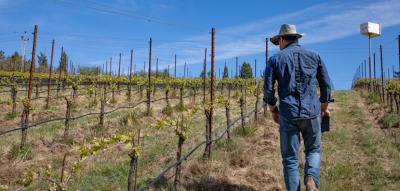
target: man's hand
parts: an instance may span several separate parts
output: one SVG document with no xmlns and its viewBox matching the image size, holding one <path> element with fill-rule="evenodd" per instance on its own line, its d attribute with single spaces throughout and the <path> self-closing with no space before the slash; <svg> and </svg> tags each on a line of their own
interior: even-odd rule
<svg viewBox="0 0 400 191">
<path fill-rule="evenodd" d="M 328 116 L 330 116 L 330 112 L 328 108 L 328 103 L 321 103 L 321 117 Z"/>
<path fill-rule="evenodd" d="M 275 106 L 269 106 L 269 108 L 272 114 L 273 121 L 278 124 L 279 124 L 280 117 L 279 116 L 279 111 L 277 107 Z"/>
</svg>

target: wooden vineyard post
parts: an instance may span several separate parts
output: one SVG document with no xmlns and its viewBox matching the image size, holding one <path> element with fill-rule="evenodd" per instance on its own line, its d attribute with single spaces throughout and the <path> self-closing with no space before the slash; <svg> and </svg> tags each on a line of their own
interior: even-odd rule
<svg viewBox="0 0 400 191">
<path fill-rule="evenodd" d="M 256 99 L 255 104 L 255 106 L 254 119 L 257 124 L 258 118 L 258 110 L 259 96 L 260 92 L 259 91 L 260 87 L 259 89 L 259 84 L 256 79 L 256 88 L 255 92 L 256 90 L 255 95 Z"/>
<path fill-rule="evenodd" d="M 236 57 L 236 71 L 235 78 L 238 79 L 238 57 Z"/>
<path fill-rule="evenodd" d="M 175 53 L 174 60 L 174 78 L 178 77 L 176 75 L 176 68 L 177 60 L 177 56 Z"/>
<path fill-rule="evenodd" d="M 106 89 L 104 85 L 104 92 L 102 96 L 101 94 L 100 101 L 100 108 L 99 121 L 99 125 L 103 126 L 104 124 L 104 112 L 106 101 Z"/>
<path fill-rule="evenodd" d="M 11 115 L 14 116 L 16 115 L 16 111 L 17 103 L 16 105 L 17 93 L 18 93 L 17 88 L 16 82 L 12 82 L 14 81 L 15 81 L 15 77 L 13 76 L 12 75 L 12 80 L 11 84 L 12 83 L 11 90 L 12 106 L 12 110 Z"/>
<path fill-rule="evenodd" d="M 379 89 L 377 92 L 376 85 L 376 55 L 374 51 L 373 56 L 373 73 L 374 77 L 373 84 L 373 89 L 375 96 L 377 93 L 378 91 L 379 93 Z"/>
<path fill-rule="evenodd" d="M 182 112 L 184 108 L 183 95 L 183 91 L 184 87 L 183 86 L 185 85 L 181 84 L 179 90 L 180 90 L 179 99 L 179 107 Z"/>
<path fill-rule="evenodd" d="M 65 68 L 65 72 L 62 85 L 63 91 L 64 92 L 66 91 L 66 87 L 68 86 L 67 82 L 68 76 L 68 56 L 65 55 L 65 65 L 64 63 Z"/>
<path fill-rule="evenodd" d="M 207 73 L 206 75 L 207 71 L 206 69 L 207 59 L 207 48 L 205 48 L 204 56 L 203 71 L 203 77 L 202 75 L 203 79 L 203 103 L 207 102 L 206 101 L 206 77 Z"/>
<path fill-rule="evenodd" d="M 147 96 L 147 115 L 150 115 L 151 113 L 151 64 L 152 48 L 152 39 L 150 36 L 149 47 L 149 62 L 148 75 L 148 79 Z"/>
<path fill-rule="evenodd" d="M 267 67 L 268 63 L 268 36 L 265 41 L 265 52 L 266 50 L 265 54 L 266 58 L 265 57 L 266 62 L 265 65 L 266 63 L 265 67 Z M 267 112 L 268 108 L 267 104 L 263 103 L 263 105 L 264 117 L 268 116 L 267 115 Z"/>
<path fill-rule="evenodd" d="M 57 88 L 57 94 L 59 94 L 61 86 L 61 81 L 62 71 L 64 59 L 64 50 L 62 46 L 61 53 L 60 61 L 59 70 L 59 74 Z"/>
<path fill-rule="evenodd" d="M 23 112 L 21 116 L 21 126 L 22 132 L 20 148 L 22 149 L 26 144 L 27 140 L 27 130 L 29 122 L 29 116 L 30 104 L 32 92 L 32 79 L 35 71 L 35 67 L 36 47 L 36 43 L 37 37 L 38 27 L 39 26 L 35 25 L 34 30 L 34 36 L 32 52 L 32 56 L 30 69 L 30 73 L 28 87 L 28 95 L 27 100 L 24 101 L 24 108 Z"/>
<path fill-rule="evenodd" d="M 110 57 L 109 68 L 109 75 L 112 76 L 112 57 Z"/>
<path fill-rule="evenodd" d="M 158 71 L 158 57 L 156 60 L 156 79 L 157 79 L 159 74 Z"/>
<path fill-rule="evenodd" d="M 399 95 L 396 91 L 394 94 L 394 99 L 396 107 L 397 114 L 398 112 L 399 114 L 399 106 L 400 108 L 399 103 Z"/>
<path fill-rule="evenodd" d="M 244 107 L 245 103 L 243 93 L 243 85 L 241 85 L 241 87 L 242 91 L 241 89 L 242 94 L 239 101 L 240 103 L 241 120 L 241 126 L 244 134 L 245 130 L 245 119 L 244 114 L 245 110 Z"/>
<path fill-rule="evenodd" d="M 225 105 L 226 114 L 227 124 L 227 137 L 228 139 L 232 138 L 230 136 L 230 130 L 229 130 L 231 123 L 230 106 L 231 90 L 231 85 L 229 82 L 228 87 L 228 97 L 226 102 L 228 102 Z"/>
<path fill-rule="evenodd" d="M 51 88 L 52 72 L 53 63 L 54 51 L 54 44 L 55 42 L 56 41 L 52 40 L 52 49 L 51 56 L 50 65 L 49 72 L 48 85 L 47 89 L 48 87 L 47 93 L 46 106 L 44 107 L 49 108 L 50 96 L 51 92 Z"/>
<path fill-rule="evenodd" d="M 153 98 L 155 96 L 156 92 L 156 84 L 153 83 L 152 90 Z M 158 57 L 156 60 L 156 80 L 158 77 Z"/>
<path fill-rule="evenodd" d="M 69 123 L 71 115 L 71 113 L 72 103 L 70 99 L 65 96 L 66 106 L 67 106 L 66 109 L 65 122 L 64 137 L 63 137 L 65 141 L 68 137 L 69 135 L 69 128 L 70 124 Z"/>
<path fill-rule="evenodd" d="M 384 83 L 384 79 L 383 64 L 383 60 L 382 45 L 380 45 L 380 57 L 381 73 L 381 93 L 382 91 L 381 96 L 382 94 L 381 99 L 382 103 L 385 104 L 385 98 Z"/>
<path fill-rule="evenodd" d="M 118 69 L 118 73 L 117 88 L 119 92 L 120 89 L 120 75 L 121 61 L 121 52 L 119 55 L 119 62 Z"/>
<path fill-rule="evenodd" d="M 128 90 L 128 98 L 127 98 L 129 102 L 131 99 L 131 94 L 132 78 L 132 71 L 133 55 L 133 50 L 131 50 L 130 64 L 129 71 L 129 75 Z"/>
<path fill-rule="evenodd" d="M 215 28 L 212 28 L 211 35 L 211 73 L 210 92 L 210 107 L 208 112 L 206 112 L 207 121 L 208 125 L 208 129 L 206 133 L 206 140 L 205 153 L 205 157 L 210 158 L 211 154 L 212 136 L 212 132 L 213 114 L 213 110 L 214 104 L 213 106 L 214 98 L 214 75 L 215 77 L 214 70 L 214 51 L 215 53 L 214 46 Z"/>
</svg>

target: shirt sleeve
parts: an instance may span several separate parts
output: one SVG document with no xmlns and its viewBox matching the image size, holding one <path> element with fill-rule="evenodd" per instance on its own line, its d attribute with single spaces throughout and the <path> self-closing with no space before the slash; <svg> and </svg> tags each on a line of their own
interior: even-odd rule
<svg viewBox="0 0 400 191">
<path fill-rule="evenodd" d="M 274 86 L 275 86 L 276 78 L 274 71 L 273 59 L 269 59 L 268 63 L 265 70 L 264 81 L 264 96 L 263 100 L 269 105 L 276 105 L 277 99 L 275 95 L 275 91 Z"/>
<path fill-rule="evenodd" d="M 323 103 L 329 103 L 331 100 L 331 92 L 332 86 L 330 78 L 327 71 L 326 67 L 324 63 L 321 59 L 319 55 L 318 57 L 318 61 L 317 78 L 319 84 L 320 90 L 320 102 Z"/>
</svg>

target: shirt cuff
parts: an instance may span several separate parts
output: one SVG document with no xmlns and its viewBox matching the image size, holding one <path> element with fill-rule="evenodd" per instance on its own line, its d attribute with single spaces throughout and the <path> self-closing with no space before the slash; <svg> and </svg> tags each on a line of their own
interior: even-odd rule
<svg viewBox="0 0 400 191">
<path fill-rule="evenodd" d="M 265 103 L 269 104 L 267 105 L 275 106 L 277 102 L 277 98 L 272 98 L 274 99 L 270 100 L 264 97 L 263 99 Z"/>
</svg>

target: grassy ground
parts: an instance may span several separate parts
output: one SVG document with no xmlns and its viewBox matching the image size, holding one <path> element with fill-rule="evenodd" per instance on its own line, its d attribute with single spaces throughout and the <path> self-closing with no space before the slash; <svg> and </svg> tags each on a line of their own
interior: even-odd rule
<svg viewBox="0 0 400 191">
<path fill-rule="evenodd" d="M 336 102 L 333 108 L 333 130 L 323 136 L 323 147 L 322 180 L 322 190 L 398 190 L 400 186 L 400 133 L 399 129 L 380 129 L 373 116 L 369 113 L 368 107 L 365 100 L 360 97 L 359 93 L 352 91 L 336 92 L 335 97 Z"/>
<path fill-rule="evenodd" d="M 367 102 L 356 91 L 337 91 L 334 95 L 336 103 L 331 105 L 332 116 L 331 121 L 331 131 L 322 135 L 321 190 L 331 191 L 336 190 L 398 190 L 400 186 L 400 129 L 381 129 L 374 117 L 369 112 Z M 283 179 L 281 160 L 279 146 L 279 138 L 278 127 L 268 118 L 260 121 L 254 134 L 247 136 L 234 135 L 233 141 L 218 143 L 212 160 L 204 162 L 200 160 L 192 163 L 186 169 L 186 190 L 205 190 L 285 190 Z M 300 169 L 301 175 L 304 167 L 304 160 L 300 158 Z M 304 152 L 299 155 L 304 158 Z"/>
<path fill-rule="evenodd" d="M 172 128 L 158 130 L 149 126 L 154 125 L 157 119 L 163 118 L 161 112 L 166 104 L 162 101 L 152 104 L 153 116 L 144 116 L 145 109 L 144 104 L 134 109 L 122 110 L 106 116 L 104 128 L 96 128 L 98 121 L 97 116 L 80 119 L 72 122 L 70 132 L 72 139 L 65 142 L 61 140 L 64 127 L 62 121 L 30 129 L 28 135 L 30 147 L 21 154 L 17 151 L 20 132 L 13 133 L 0 140 L 0 148 L 1 152 L 0 161 L 0 190 L 2 185 L 7 185 L 12 190 L 20 187 L 27 182 L 26 180 L 30 171 L 43 174 L 49 172 L 55 177 L 59 176 L 60 169 L 64 152 L 68 152 L 67 165 L 67 172 L 80 155 L 76 148 L 79 143 L 91 141 L 94 137 L 109 137 L 119 131 L 136 131 L 141 128 L 142 149 L 139 161 L 139 185 L 152 178 L 158 173 L 169 163 L 175 160 L 176 144 L 177 138 Z M 121 144 L 111 146 L 105 150 L 91 157 L 82 164 L 81 172 L 70 181 L 66 186 L 68 190 L 125 190 L 127 182 L 128 166 L 129 162 L 128 149 Z M 185 152 L 204 139 L 204 133 L 205 121 L 203 112 L 199 112 L 194 117 L 189 137 L 184 146 Z M 132 128 L 127 128 L 121 125 L 121 120 L 130 112 L 137 112 L 139 123 Z M 28 190 L 45 190 L 51 185 L 48 181 L 34 177 L 34 181 L 29 185 Z M 215 133 L 225 127 L 224 108 L 217 106 L 215 120 L 217 124 Z M 86 106 L 85 97 L 79 97 L 77 110 L 72 112 L 74 116 L 91 111 Z M 120 105 L 127 105 L 124 94 L 116 95 L 118 103 L 105 109 L 107 111 Z M 232 117 L 236 118 L 240 111 L 235 97 L 232 101 Z M 63 104 L 62 99 L 59 104 L 49 110 L 62 113 Z M 253 109 L 254 97 L 249 96 L 247 109 Z M 185 106 L 190 108 L 192 97 L 185 98 Z M 35 105 L 38 113 L 46 111 L 39 105 Z M 171 99 L 171 105 L 175 107 L 178 103 L 178 99 Z M 156 98 L 164 96 L 162 91 L 157 91 Z M 203 97 L 197 96 L 197 104 Z M 97 112 L 98 106 L 91 110 Z M 139 100 L 138 96 L 134 96 L 135 101 Z M 190 95 L 190 91 L 186 91 L 186 95 Z M 39 101 L 35 104 L 44 104 Z M 17 118 L 11 121 L 16 122 Z"/>
<path fill-rule="evenodd" d="M 356 91 L 337 91 L 334 95 L 336 102 L 332 107 L 331 131 L 323 135 L 322 147 L 321 190 L 397 190 L 400 186 L 400 130 L 395 128 L 381 129 L 374 115 L 369 113 L 370 109 L 366 101 Z M 238 128 L 232 130 L 232 140 L 223 140 L 214 144 L 211 160 L 203 160 L 201 156 L 203 148 L 188 161 L 183 163 L 182 190 L 284 190 L 280 152 L 278 126 L 272 122 L 268 115 L 264 118 L 260 112 L 260 120 L 256 123 L 249 122 L 245 134 Z M 14 171 L 42 167 L 48 164 L 52 166 L 52 173 L 59 174 L 63 151 L 70 151 L 69 166 L 78 156 L 76 150 L 69 144 L 57 142 L 49 143 L 62 134 L 63 128 L 62 124 L 32 129 L 30 136 L 33 144 L 32 148 L 28 148 L 26 152 L 31 154 L 31 158 L 24 160 L 18 159 L 4 159 L 13 155 L 13 148 L 8 143 L 17 143 L 19 135 L 18 133 L 9 138 L 0 140 L 0 145 L 3 150 L 1 160 L 10 166 L 1 179 L 3 184 L 15 184 L 19 181 L 7 179 Z M 68 190 L 125 190 L 127 182 L 128 166 L 129 162 L 128 151 L 122 144 L 116 144 L 97 154 L 84 163 L 82 171 L 67 186 Z M 166 104 L 154 104 L 153 111 L 154 115 L 149 117 L 143 116 L 144 107 L 138 108 L 139 122 L 144 129 L 143 133 L 142 152 L 139 159 L 139 186 L 159 173 L 163 167 L 174 161 L 177 140 L 172 129 L 157 130 L 146 127 L 162 116 L 161 111 Z M 97 121 L 96 117 L 74 122 L 71 131 L 74 138 L 72 145 L 84 140 L 90 140 L 95 132 L 99 136 L 111 135 L 121 129 L 120 122 L 127 112 L 121 111 L 106 117 L 106 129 L 93 130 L 93 121 Z M 204 139 L 204 113 L 199 113 L 193 121 L 192 130 L 187 141 L 184 146 L 184 153 Z M 217 128 L 213 130 L 220 133 L 225 124 L 224 109 L 219 107 L 216 112 L 216 120 Z M 171 188 L 173 170 L 163 178 L 170 181 L 159 183 L 159 189 L 164 190 Z M 31 184 L 30 190 L 46 190 L 49 184 L 43 180 Z M 240 111 L 235 98 L 232 102 L 232 118 L 236 118 Z M 249 96 L 247 110 L 253 109 L 254 99 Z M 304 167 L 304 160 L 301 160 L 300 169 Z M 12 176 L 23 179 L 26 175 Z M 190 103 L 190 98 L 186 100 L 186 105 Z M 177 105 L 176 99 L 171 105 Z M 304 157 L 303 152 L 300 156 Z"/>
</svg>

